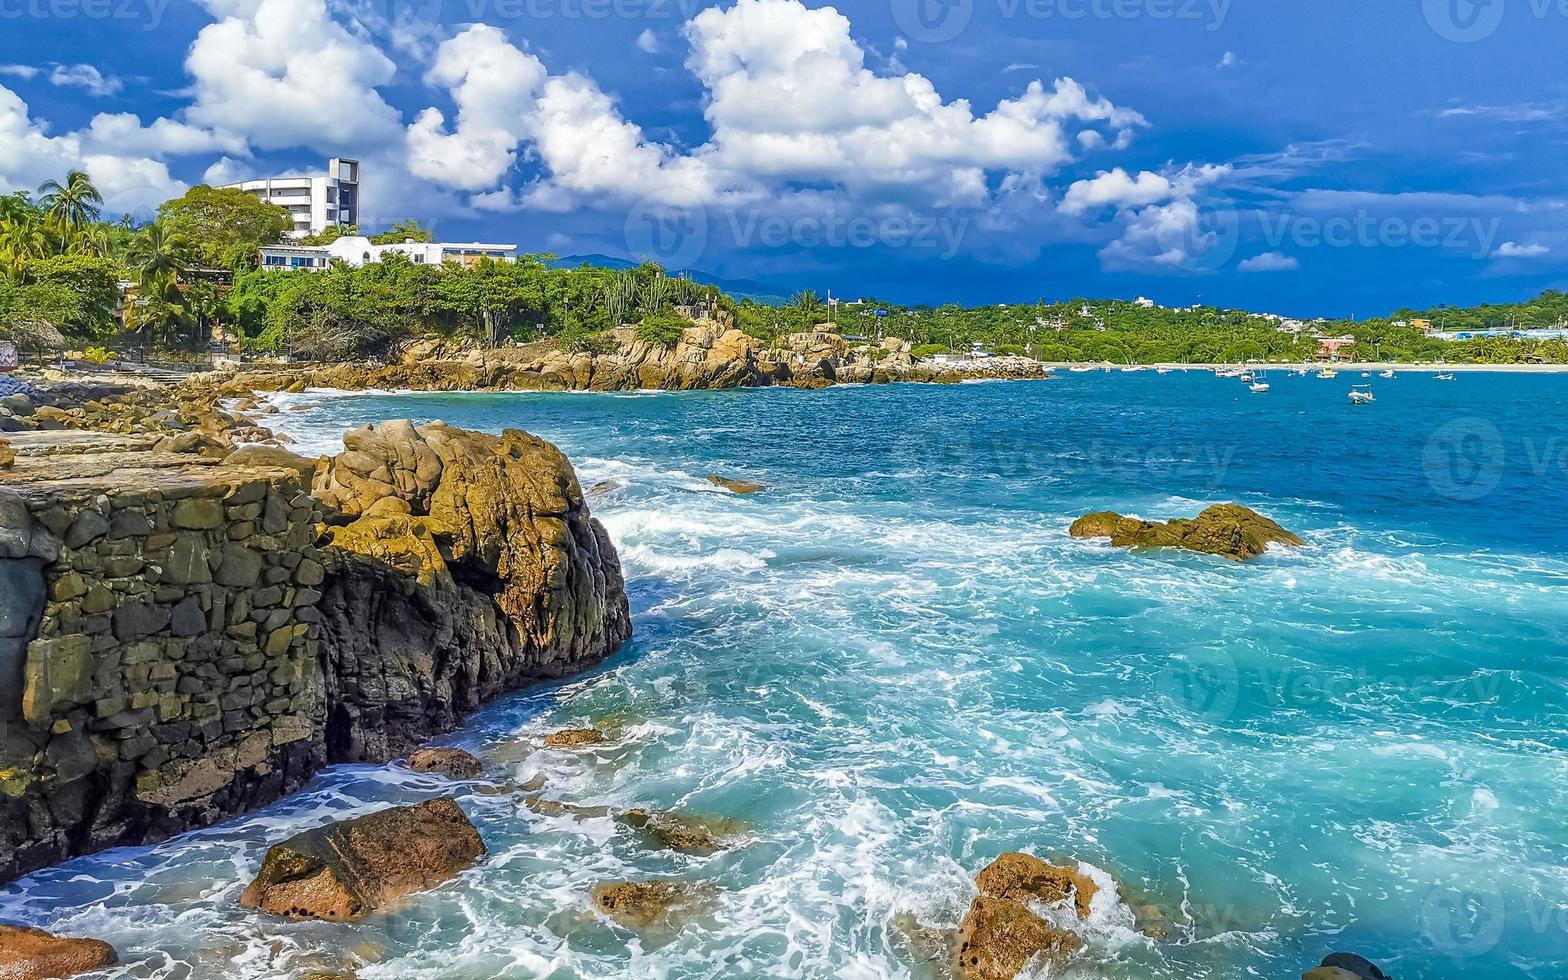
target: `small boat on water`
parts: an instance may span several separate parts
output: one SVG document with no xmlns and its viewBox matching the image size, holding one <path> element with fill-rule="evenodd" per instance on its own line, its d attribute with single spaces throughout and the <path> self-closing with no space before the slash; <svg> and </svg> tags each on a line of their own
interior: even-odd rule
<svg viewBox="0 0 1568 980">
<path fill-rule="evenodd" d="M 1435 375 L 1435 380 L 1442 381 L 1452 381 L 1456 380 L 1456 376 L 1451 372 L 1440 372 Z"/>
<path fill-rule="evenodd" d="M 1244 383 L 1250 384 L 1255 378 L 1255 374 L 1250 371 L 1243 371 L 1239 376 L 1240 380 Z"/>
<path fill-rule="evenodd" d="M 1371 375 L 1370 371 L 1363 371 L 1360 375 L 1364 378 L 1370 378 Z"/>
<path fill-rule="evenodd" d="M 1337 377 L 1337 372 L 1331 368 L 1326 367 L 1317 372 L 1316 377 L 1326 379 L 1332 379 Z"/>
<path fill-rule="evenodd" d="M 1375 401 L 1375 396 L 1372 391 L 1370 385 L 1355 385 L 1349 393 L 1350 402 L 1355 405 L 1361 405 L 1370 404 Z"/>
<path fill-rule="evenodd" d="M 1393 379 L 1396 375 L 1394 369 L 1386 369 L 1380 373 L 1380 377 L 1387 379 Z"/>
<path fill-rule="evenodd" d="M 1070 373 L 1085 373 L 1094 370 L 1093 366 L 1085 365 L 1080 365 L 1069 368 Z"/>
<path fill-rule="evenodd" d="M 1238 378 L 1243 375 L 1243 371 L 1238 368 L 1222 368 L 1216 370 L 1216 377 L 1221 378 Z"/>
<path fill-rule="evenodd" d="M 1265 393 L 1269 391 L 1271 387 L 1267 381 L 1259 380 L 1255 380 L 1248 385 L 1250 391 L 1256 393 Z"/>
<path fill-rule="evenodd" d="M 1155 369 L 1158 375 L 1166 375 L 1171 373 L 1172 369 L 1168 367 L 1159 367 Z"/>
</svg>

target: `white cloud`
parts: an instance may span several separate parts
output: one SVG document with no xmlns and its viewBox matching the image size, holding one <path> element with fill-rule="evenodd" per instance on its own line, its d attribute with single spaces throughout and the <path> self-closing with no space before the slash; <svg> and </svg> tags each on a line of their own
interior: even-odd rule
<svg viewBox="0 0 1568 980">
<path fill-rule="evenodd" d="M 657 35 L 650 28 L 643 31 L 636 40 L 636 46 L 645 53 L 654 54 L 658 53 L 661 49 L 661 45 Z"/>
<path fill-rule="evenodd" d="M 1551 251 L 1549 247 L 1538 244 L 1519 244 L 1513 241 L 1507 241 L 1500 245 L 1493 253 L 1494 258 L 1534 258 L 1546 255 Z"/>
<path fill-rule="evenodd" d="M 1239 66 L 1242 60 L 1232 51 L 1227 50 L 1222 56 L 1216 66 L 1217 69 L 1225 69 Z"/>
<path fill-rule="evenodd" d="M 242 155 L 248 154 L 246 141 L 236 134 L 219 130 L 208 130 L 161 117 L 145 127 L 132 113 L 102 114 L 93 117 L 87 128 L 80 133 L 84 145 L 92 152 L 121 154 L 134 153 L 155 157 L 186 155 L 214 152 Z"/>
<path fill-rule="evenodd" d="M 10 76 L 26 80 L 35 79 L 40 73 L 40 69 L 31 65 L 17 64 L 0 65 L 0 75 Z"/>
<path fill-rule="evenodd" d="M 1270 251 L 1254 256 L 1239 263 L 1237 268 L 1243 272 L 1261 272 L 1290 271 L 1299 269 L 1300 264 L 1297 259 L 1277 251 Z"/>
<path fill-rule="evenodd" d="M 1204 205 L 1199 200 L 1200 192 L 1232 175 L 1230 165 L 1190 165 L 1158 174 L 1146 170 L 1133 177 L 1120 168 L 1071 184 L 1058 208 L 1065 215 L 1086 217 L 1108 210 L 1113 212 L 1111 223 L 1120 233 L 1099 252 L 1103 268 L 1111 270 L 1141 269 L 1168 272 L 1197 272 L 1211 270 L 1228 259 L 1235 246 L 1236 214 L 1222 203 Z"/>
<path fill-rule="evenodd" d="M 104 97 L 116 94 L 123 90 L 123 82 L 114 75 L 104 76 L 97 67 L 89 64 L 77 64 L 73 65 L 55 64 L 52 69 L 48 80 L 55 86 L 79 87 L 96 97 Z"/>
<path fill-rule="evenodd" d="M 1092 179 L 1075 181 L 1067 190 L 1060 209 L 1065 213 L 1075 215 L 1110 205 L 1120 208 L 1133 207 L 1155 203 L 1166 199 L 1173 194 L 1172 180 L 1164 176 L 1147 171 L 1131 176 L 1119 166 Z"/>
</svg>

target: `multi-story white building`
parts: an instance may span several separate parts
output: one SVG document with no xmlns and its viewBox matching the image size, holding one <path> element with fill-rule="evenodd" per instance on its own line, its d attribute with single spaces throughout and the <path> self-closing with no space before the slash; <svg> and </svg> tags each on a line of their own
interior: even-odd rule
<svg viewBox="0 0 1568 980">
<path fill-rule="evenodd" d="M 439 265 L 445 262 L 457 262 L 469 267 L 486 258 L 498 261 L 515 261 L 517 252 L 516 244 L 462 243 L 425 243 L 409 241 L 382 245 L 373 244 L 367 237 L 346 235 L 323 247 L 288 244 L 264 246 L 260 249 L 262 268 L 272 270 L 306 269 L 317 270 L 326 268 L 335 260 L 356 267 L 379 262 L 388 254 L 402 254 L 415 264 Z"/>
<path fill-rule="evenodd" d="M 356 226 L 360 219 L 359 164 L 357 160 L 332 158 L 325 174 L 259 178 L 223 185 L 257 195 L 262 201 L 284 207 L 290 211 L 294 218 L 293 236 L 298 237 L 319 233 L 333 225 Z"/>
</svg>

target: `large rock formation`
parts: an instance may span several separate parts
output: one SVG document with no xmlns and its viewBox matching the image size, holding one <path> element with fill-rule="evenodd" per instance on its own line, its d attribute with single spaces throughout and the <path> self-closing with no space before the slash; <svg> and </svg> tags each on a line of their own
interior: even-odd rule
<svg viewBox="0 0 1568 980">
<path fill-rule="evenodd" d="M 118 961 L 116 951 L 108 944 L 97 940 L 58 937 L 34 928 L 0 924 L 0 977 L 4 980 L 48 980 L 52 978 L 66 978 L 115 965 Z"/>
<path fill-rule="evenodd" d="M 1083 944 L 1078 934 L 1046 921 L 1028 906 L 1065 904 L 1070 901 L 1078 919 L 1087 918 L 1096 887 L 1092 881 L 1075 870 L 1056 867 L 1030 855 L 1013 852 L 1000 857 L 977 875 L 976 884 L 982 894 L 974 899 L 959 929 L 952 971 L 959 980 L 1010 980 L 1027 966 L 1039 960 L 1061 958 L 1079 950 Z"/>
<path fill-rule="evenodd" d="M 329 521 L 348 522 L 328 530 L 321 543 L 329 568 L 321 602 L 331 714 L 326 735 L 335 758 L 380 760 L 405 753 L 495 695 L 536 679 L 576 673 L 615 652 L 631 632 L 620 564 L 604 527 L 591 517 L 571 466 L 552 444 L 513 429 L 497 437 L 466 432 L 437 423 L 421 427 L 397 420 L 346 434 L 346 452 L 325 462 L 315 478 L 315 495 L 330 510 Z"/>
<path fill-rule="evenodd" d="M 1299 547 L 1304 541 L 1272 520 L 1244 506 L 1232 504 L 1211 505 L 1193 519 L 1179 519 L 1164 523 L 1140 520 L 1109 512 L 1097 512 L 1075 520 L 1069 530 L 1070 536 L 1082 538 L 1108 538 L 1113 545 L 1123 547 L 1174 547 L 1243 561 L 1264 554 L 1272 542 Z"/>
<path fill-rule="evenodd" d="M 19 459 L 0 484 L 0 881 L 102 847 L 150 842 L 264 804 L 298 787 L 330 761 L 390 761 L 457 723 L 484 700 L 533 681 L 583 670 L 616 650 L 631 630 L 615 549 L 585 506 L 571 466 L 551 445 L 518 432 L 496 437 L 403 424 L 387 425 L 323 468 L 320 502 L 302 482 L 303 461 L 276 450 L 239 452 L 240 463 L 210 458 L 203 445 L 181 453 L 157 451 L 162 436 L 51 430 L 14 435 Z"/>
<path fill-rule="evenodd" d="M 353 921 L 403 896 L 431 888 L 474 864 L 486 851 L 478 833 L 454 799 L 443 797 L 406 807 L 396 807 L 300 833 L 268 849 L 261 870 L 241 895 L 240 904 L 284 917 Z"/>
</svg>

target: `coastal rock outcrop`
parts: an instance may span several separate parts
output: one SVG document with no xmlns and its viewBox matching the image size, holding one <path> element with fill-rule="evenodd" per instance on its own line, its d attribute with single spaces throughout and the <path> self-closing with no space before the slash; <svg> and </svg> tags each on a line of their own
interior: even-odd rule
<svg viewBox="0 0 1568 980">
<path fill-rule="evenodd" d="M 321 541 L 326 565 L 320 607 L 327 660 L 327 695 L 335 710 L 327 720 L 327 740 L 335 758 L 383 761 L 412 749 L 432 731 L 446 730 L 484 701 L 529 681 L 575 673 L 608 657 L 631 635 L 630 619 L 619 560 L 603 526 L 591 517 L 575 474 L 563 455 L 550 443 L 514 429 L 497 436 L 466 432 L 435 423 L 417 428 L 407 421 L 391 421 L 345 434 L 345 452 L 324 462 L 315 477 L 314 494 L 328 509 L 329 528 Z"/>
<path fill-rule="evenodd" d="M 591 728 L 570 728 L 553 732 L 546 736 L 542 743 L 547 747 L 572 748 L 595 746 L 606 743 L 609 739 L 602 732 Z"/>
<path fill-rule="evenodd" d="M 1019 852 L 1009 852 L 998 857 L 977 876 L 976 883 L 981 892 L 999 898 L 1015 901 L 1038 901 L 1047 904 L 1056 904 L 1071 898 L 1078 917 L 1088 917 L 1091 902 L 1098 889 L 1092 879 L 1076 870 L 1054 866 L 1033 856 Z"/>
<path fill-rule="evenodd" d="M 1077 870 L 1057 867 L 1025 853 L 1011 852 L 998 857 L 975 877 L 981 895 L 974 899 L 960 927 L 952 968 L 958 980 L 1009 980 L 1038 958 L 1060 958 L 1079 950 L 1083 944 L 1078 934 L 1048 922 L 1029 908 L 1029 904 L 1057 905 L 1069 903 L 1079 919 L 1087 918 L 1091 902 L 1097 890 L 1095 883 Z"/>
<path fill-rule="evenodd" d="M 651 881 L 602 884 L 592 888 L 591 899 L 598 910 L 622 925 L 636 929 L 645 928 L 659 924 L 680 924 L 674 920 L 681 914 L 696 911 L 712 903 L 716 891 L 710 884 L 665 880 Z"/>
<path fill-rule="evenodd" d="M 0 484 L 0 881 L 105 846 L 147 843 L 251 809 L 295 790 L 330 761 L 389 762 L 453 727 L 485 700 L 526 684 L 584 669 L 614 652 L 631 632 L 620 566 L 607 534 L 588 512 L 570 466 L 553 446 L 518 432 L 499 437 L 394 423 L 323 466 L 321 501 L 305 485 L 303 461 L 274 450 L 227 452 L 221 461 L 198 452 L 158 452 L 155 433 L 120 435 L 65 429 L 19 433 L 17 465 Z"/>
<path fill-rule="evenodd" d="M 470 780 L 478 778 L 482 771 L 481 761 L 468 752 L 453 748 L 427 748 L 415 751 L 409 756 L 408 765 L 413 771 L 423 773 L 436 773 L 454 780 Z"/>
<path fill-rule="evenodd" d="M 1113 545 L 1120 547 L 1174 547 L 1244 561 L 1264 554 L 1273 542 L 1296 547 L 1304 543 L 1300 537 L 1247 507 L 1234 504 L 1217 504 L 1207 508 L 1195 518 L 1156 522 L 1127 517 L 1111 512 L 1098 512 L 1076 519 L 1068 530 L 1071 536 L 1079 538 L 1108 538 Z"/>
<path fill-rule="evenodd" d="M 0 978 L 7 980 L 51 980 L 55 978 L 67 978 L 118 964 L 117 952 L 108 943 L 91 939 L 58 937 L 39 929 L 21 926 L 0 924 Z"/>
<path fill-rule="evenodd" d="M 269 848 L 259 873 L 241 895 L 240 904 L 282 917 L 353 921 L 403 896 L 434 887 L 474 864 L 486 849 L 473 825 L 453 799 L 444 797 L 405 807 L 394 807 L 298 834 Z"/>
</svg>

